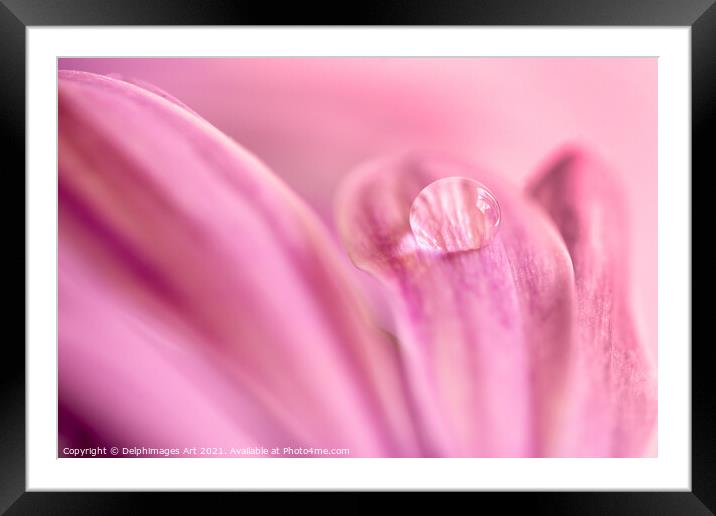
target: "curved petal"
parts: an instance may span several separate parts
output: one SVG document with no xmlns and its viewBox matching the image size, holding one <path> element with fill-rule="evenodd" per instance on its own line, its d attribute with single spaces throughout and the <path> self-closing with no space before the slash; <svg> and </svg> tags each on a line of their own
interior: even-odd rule
<svg viewBox="0 0 716 516">
<path fill-rule="evenodd" d="M 66 242 L 64 234 L 60 246 L 59 273 L 60 294 L 59 313 L 60 350 L 59 357 L 60 412 L 70 411 L 95 434 L 90 442 L 80 442 L 71 437 L 75 424 L 63 428 L 61 415 L 60 431 L 67 441 L 59 447 L 90 447 L 103 445 L 161 447 L 193 447 L 200 443 L 222 446 L 255 443 L 240 426 L 241 418 L 249 417 L 259 425 L 269 440 L 274 441 L 282 437 L 265 413 L 246 396 L 236 391 L 205 357 L 192 351 L 193 343 L 188 330 L 176 331 L 181 321 L 170 322 L 147 314 L 147 307 L 124 296 L 111 294 L 115 286 L 97 270 L 93 263 Z"/>
<path fill-rule="evenodd" d="M 372 328 L 349 283 L 340 258 L 321 225 L 304 204 L 252 156 L 200 118 L 170 100 L 128 82 L 87 73 L 61 71 L 59 77 L 59 129 L 60 395 L 63 406 L 82 409 L 98 430 L 108 433 L 117 427 L 115 414 L 135 405 L 123 427 L 124 436 L 140 440 L 149 435 L 172 442 L 210 435 L 200 431 L 202 423 L 222 426 L 218 435 L 252 439 L 250 445 L 349 447 L 352 455 L 415 454 L 417 446 L 403 394 L 394 346 Z M 215 417 L 188 415 L 198 397 L 208 400 Z M 169 413 L 176 427 L 160 424 Z M 152 370 L 152 379 L 138 374 Z M 191 398 L 192 387 L 201 393 Z"/>
<path fill-rule="evenodd" d="M 468 164 L 435 154 L 411 154 L 369 163 L 354 172 L 342 189 L 338 205 L 339 228 L 355 264 L 379 278 L 392 305 L 400 351 L 426 440 L 431 454 L 461 456 L 542 456 L 559 454 L 562 434 L 570 431 L 569 414 L 564 410 L 572 348 L 573 296 L 573 273 L 568 253 L 556 230 L 542 212 L 519 193 Z M 444 254 L 419 249 L 409 227 L 409 211 L 414 197 L 427 185 L 439 178 L 452 176 L 471 177 L 487 185 L 502 205 L 502 225 L 492 243 L 478 251 Z"/>
<path fill-rule="evenodd" d="M 629 274 L 627 270 L 629 247 L 625 204 L 608 168 L 592 156 L 577 150 L 564 150 L 531 185 L 532 195 L 545 207 L 557 225 L 568 247 L 574 266 L 578 307 L 579 335 L 578 380 L 574 386 L 583 425 L 574 445 L 575 450 L 587 455 L 626 456 L 642 456 L 655 428 L 657 409 L 655 364 L 636 334 L 629 305 Z"/>
</svg>

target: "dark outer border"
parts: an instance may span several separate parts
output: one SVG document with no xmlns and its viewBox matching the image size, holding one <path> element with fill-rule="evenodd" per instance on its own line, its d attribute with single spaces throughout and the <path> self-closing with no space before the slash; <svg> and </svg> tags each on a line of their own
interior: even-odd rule
<svg viewBox="0 0 716 516">
<path fill-rule="evenodd" d="M 9 222 L 18 211 L 10 201 L 21 199 L 23 216 L 25 212 L 25 180 L 20 171 L 25 169 L 25 27 L 41 25 L 454 25 L 589 25 L 692 26 L 692 169 L 705 174 L 715 171 L 714 142 L 708 131 L 716 116 L 716 6 L 713 0 L 457 0 L 432 1 L 416 0 L 326 4 L 213 0 L 0 0 L 0 131 L 7 182 L 3 207 Z M 481 501 L 495 501 L 508 510 L 518 508 L 539 514 L 626 515 L 644 514 L 707 515 L 716 509 L 716 403 L 711 340 L 692 339 L 692 493 L 480 493 Z M 247 497 L 248 493 L 198 495 L 199 500 L 184 493 L 25 493 L 25 365 L 24 338 L 6 337 L 0 368 L 0 409 L 3 415 L 0 427 L 0 512 L 10 508 L 6 514 L 134 514 L 152 506 L 149 502 L 161 502 L 164 511 L 174 506 L 204 513 L 235 505 L 236 496 Z M 6 285 L 24 281 L 16 270 L 25 270 L 25 228 L 9 223 L 9 236 L 23 244 L 5 247 L 12 271 L 6 278 Z M 8 321 L 24 320 L 25 291 L 23 282 L 22 304 L 9 296 Z M 689 342 L 668 344 L 688 346 Z M 340 507 L 328 502 L 327 507 Z"/>
</svg>

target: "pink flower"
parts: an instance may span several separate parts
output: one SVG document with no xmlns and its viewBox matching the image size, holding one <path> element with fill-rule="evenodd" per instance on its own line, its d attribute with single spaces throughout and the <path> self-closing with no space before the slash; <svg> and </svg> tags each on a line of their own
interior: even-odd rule
<svg viewBox="0 0 716 516">
<path fill-rule="evenodd" d="M 656 421 L 655 367 L 633 331 L 624 268 L 628 242 L 621 229 L 619 189 L 609 183 L 606 167 L 579 150 L 563 150 L 524 193 L 474 165 L 443 154 L 413 152 L 372 161 L 350 173 L 336 198 L 336 217 L 344 245 L 357 268 L 352 266 L 320 217 L 254 156 L 174 98 L 145 85 L 83 72 L 59 72 L 59 366 L 60 445 L 119 443 L 152 447 L 287 447 L 349 448 L 352 456 L 635 456 L 645 455 Z M 407 219 L 413 199 L 427 184 L 450 175 L 473 178 L 488 186 L 503 210 L 500 230 L 484 249 L 460 253 L 432 253 L 417 247 Z"/>
</svg>

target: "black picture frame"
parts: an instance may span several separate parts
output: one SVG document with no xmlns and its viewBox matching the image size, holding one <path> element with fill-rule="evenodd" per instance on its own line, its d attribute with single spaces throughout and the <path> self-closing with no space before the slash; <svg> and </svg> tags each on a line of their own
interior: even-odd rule
<svg viewBox="0 0 716 516">
<path fill-rule="evenodd" d="M 486 25 L 591 25 L 690 26 L 692 59 L 692 169 L 705 174 L 716 170 L 712 141 L 708 129 L 716 112 L 716 0 L 506 0 L 394 1 L 326 4 L 257 2 L 218 0 L 0 0 L 0 126 L 4 159 L 5 199 L 3 206 L 13 244 L 5 249 L 13 271 L 5 277 L 6 284 L 23 282 L 24 302 L 24 275 L 15 272 L 25 265 L 25 228 L 15 223 L 18 211 L 8 200 L 21 200 L 24 210 L 25 124 L 25 28 L 44 25 Z M 716 403 L 710 339 L 692 341 L 692 492 L 482 493 L 508 510 L 517 507 L 531 512 L 556 514 L 662 514 L 695 515 L 716 513 L 716 454 L 714 444 L 716 433 Z M 0 367 L 1 424 L 0 429 L 0 514 L 134 514 L 158 500 L 166 511 L 174 504 L 205 513 L 228 502 L 237 493 L 201 496 L 199 500 L 177 493 L 53 493 L 25 492 L 25 353 L 21 339 L 6 337 Z M 25 304 L 7 296 L 6 319 L 17 325 L 24 315 Z"/>
</svg>

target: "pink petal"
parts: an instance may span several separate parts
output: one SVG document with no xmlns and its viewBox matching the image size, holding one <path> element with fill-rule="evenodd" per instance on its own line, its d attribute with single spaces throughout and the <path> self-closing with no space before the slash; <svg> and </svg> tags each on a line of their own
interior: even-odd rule
<svg viewBox="0 0 716 516">
<path fill-rule="evenodd" d="M 61 243 L 59 269 L 60 296 L 59 313 L 60 345 L 59 362 L 60 404 L 72 406 L 73 412 L 101 433 L 102 441 L 81 443 L 87 446 L 101 445 L 171 447 L 192 447 L 200 443 L 213 443 L 217 446 L 254 444 L 252 437 L 244 432 L 241 421 L 249 415 L 271 441 L 281 437 L 266 411 L 253 407 L 249 397 L 232 387 L 225 375 L 221 375 L 208 357 L 191 351 L 197 343 L 188 330 L 178 331 L 173 327 L 183 323 L 152 316 L 142 304 L 133 302 L 129 296 L 111 295 L 116 286 L 89 259 L 67 244 L 64 235 Z M 60 447 L 79 445 L 71 440 Z M 66 434 L 73 428 L 60 429 Z"/>
<path fill-rule="evenodd" d="M 112 73 L 106 74 L 106 76 L 115 79 L 133 84 L 143 89 L 153 93 L 179 106 L 197 116 L 201 116 L 187 105 L 177 98 L 169 93 L 153 84 L 140 79 L 114 72 L 116 73 Z"/>
<path fill-rule="evenodd" d="M 354 294 L 340 258 L 319 222 L 303 203 L 252 156 L 198 116 L 164 97 L 126 82 L 86 73 L 61 71 L 59 78 L 59 124 L 60 396 L 62 405 L 87 417 L 99 433 L 159 443 L 188 442 L 203 437 L 235 435 L 238 441 L 268 446 L 350 447 L 352 456 L 416 454 L 417 446 L 402 390 L 395 348 L 369 324 L 365 310 Z M 123 427 L 117 428 L 117 414 L 127 414 Z"/>
<path fill-rule="evenodd" d="M 625 456 L 641 456 L 656 425 L 657 403 L 655 357 L 651 357 L 635 330 L 630 305 L 628 258 L 630 253 L 627 214 L 620 188 L 605 165 L 586 153 L 575 150 L 568 150 L 560 153 L 531 187 L 532 194 L 547 210 L 559 228 L 569 250 L 574 265 L 578 310 L 579 343 L 578 370 L 579 382 L 575 382 L 575 396 L 582 428 L 574 444 L 575 452 L 590 455 Z"/>
<path fill-rule="evenodd" d="M 571 361 L 574 301 L 573 274 L 570 258 L 560 236 L 545 215 L 517 192 L 471 165 L 439 155 L 412 154 L 367 164 L 355 172 L 342 189 L 338 205 L 339 226 L 353 262 L 379 279 L 395 313 L 395 332 L 425 439 L 433 455 L 476 456 L 539 456 L 559 454 L 563 435 L 571 431 L 569 415 L 564 409 Z M 428 252 L 418 248 L 409 226 L 409 211 L 414 197 L 427 185 L 439 178 L 452 176 L 471 177 L 486 185 L 502 205 L 502 225 L 491 243 L 479 250 L 452 254 Z"/>
</svg>

